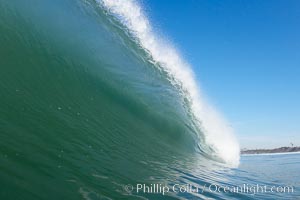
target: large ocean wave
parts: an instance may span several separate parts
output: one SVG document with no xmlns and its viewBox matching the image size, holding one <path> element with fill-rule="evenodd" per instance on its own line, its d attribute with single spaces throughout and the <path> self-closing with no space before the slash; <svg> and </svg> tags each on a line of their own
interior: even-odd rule
<svg viewBox="0 0 300 200">
<path fill-rule="evenodd" d="M 5 192 L 0 194 L 7 199 L 19 199 L 19 194 L 25 199 L 52 199 L 110 198 L 119 199 L 125 195 L 135 198 L 136 194 L 129 194 L 121 190 L 124 184 L 142 182 L 148 183 L 160 181 L 166 183 L 177 181 L 188 183 L 194 182 L 192 174 L 205 177 L 205 181 L 222 180 L 219 169 L 229 170 L 225 167 L 237 166 L 239 161 L 239 147 L 230 128 L 224 120 L 203 98 L 192 70 L 172 45 L 159 39 L 138 3 L 134 1 L 121 1 L 63 0 L 40 1 L 30 0 L 26 1 L 0 1 L 0 65 L 1 69 L 0 78 L 1 95 L 0 104 L 0 139 L 1 161 L 0 182 Z M 220 194 L 210 194 L 215 199 Z M 78 198 L 78 191 L 82 196 Z"/>
<path fill-rule="evenodd" d="M 137 38 L 138 43 L 150 54 L 152 60 L 167 73 L 171 82 L 179 91 L 179 92 L 187 101 L 189 110 L 195 118 L 190 119 L 192 120 L 200 127 L 201 131 L 205 136 L 205 140 L 213 149 L 217 155 L 227 162 L 233 165 L 238 165 L 239 159 L 239 146 L 237 141 L 233 135 L 233 131 L 219 114 L 206 102 L 201 94 L 193 73 L 190 66 L 182 59 L 174 47 L 162 40 L 156 35 L 138 2 L 134 0 L 122 1 L 124 0 L 99 0 L 100 5 L 111 13 L 127 27 L 132 35 Z M 200 141 L 200 147 L 204 142 L 205 141 Z"/>
</svg>

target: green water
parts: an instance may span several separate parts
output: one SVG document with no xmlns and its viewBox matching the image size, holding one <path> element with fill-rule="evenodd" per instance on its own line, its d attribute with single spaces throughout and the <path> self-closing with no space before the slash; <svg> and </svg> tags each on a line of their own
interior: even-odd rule
<svg viewBox="0 0 300 200">
<path fill-rule="evenodd" d="M 161 170 L 172 162 L 174 156 L 179 157 L 189 153 L 193 155 L 196 141 L 183 108 L 175 91 L 164 76 L 163 72 L 154 69 L 146 60 L 146 54 L 140 49 L 121 31 L 117 24 L 108 19 L 103 11 L 92 2 L 76 1 L 35 1 L 9 1 L 0 3 L 0 45 L 1 65 L 0 82 L 1 91 L 0 108 L 0 177 L 1 191 L 0 196 L 6 199 L 79 199 L 83 197 L 77 194 L 90 190 L 97 191 L 94 196 L 119 196 L 111 191 L 121 190 L 120 185 L 131 182 L 148 180 L 153 175 L 163 177 Z M 158 162 L 152 164 L 148 161 Z"/>
</svg>

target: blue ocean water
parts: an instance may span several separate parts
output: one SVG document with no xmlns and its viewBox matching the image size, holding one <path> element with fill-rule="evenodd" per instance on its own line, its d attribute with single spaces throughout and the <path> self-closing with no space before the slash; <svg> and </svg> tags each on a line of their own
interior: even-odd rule
<svg viewBox="0 0 300 200">
<path fill-rule="evenodd" d="M 255 199 L 299 199 L 300 195 L 299 191 L 300 183 L 299 179 L 300 177 L 299 169 L 300 165 L 300 153 L 294 153 L 296 154 L 290 153 L 292 154 L 280 154 L 258 155 L 247 155 L 241 156 L 241 163 L 238 169 L 236 169 L 231 181 L 237 185 L 248 184 L 254 186 L 264 186 L 264 188 L 256 191 L 254 190 L 252 195 L 250 190 L 246 198 Z M 270 189 L 274 186 L 273 190 Z M 287 190 L 289 186 L 290 190 Z"/>
</svg>

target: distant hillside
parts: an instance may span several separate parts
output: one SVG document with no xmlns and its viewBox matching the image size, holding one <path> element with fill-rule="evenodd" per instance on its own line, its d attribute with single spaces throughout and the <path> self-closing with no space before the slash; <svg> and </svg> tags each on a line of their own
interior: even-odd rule
<svg viewBox="0 0 300 200">
<path fill-rule="evenodd" d="M 263 149 L 247 150 L 248 149 L 241 150 L 241 154 L 257 154 L 274 153 L 281 153 L 296 152 L 300 152 L 300 147 L 279 147 L 281 148 L 269 149 Z"/>
</svg>

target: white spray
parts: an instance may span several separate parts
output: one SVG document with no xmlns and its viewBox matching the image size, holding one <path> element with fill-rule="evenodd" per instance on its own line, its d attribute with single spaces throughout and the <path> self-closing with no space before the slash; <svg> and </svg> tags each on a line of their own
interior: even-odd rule
<svg viewBox="0 0 300 200">
<path fill-rule="evenodd" d="M 155 33 L 152 28 L 149 21 L 137 1 L 133 0 L 99 0 L 97 1 L 113 14 L 117 16 L 121 21 L 137 38 L 144 49 L 145 48 L 149 52 L 154 60 L 160 64 L 175 80 L 175 85 L 180 85 L 187 94 L 190 102 L 192 111 L 195 116 L 201 123 L 201 129 L 204 133 L 207 144 L 211 146 L 216 152 L 219 157 L 232 166 L 237 166 L 239 163 L 239 146 L 231 128 L 227 124 L 223 118 L 206 102 L 204 100 L 197 85 L 196 80 L 189 64 L 185 62 L 173 47 L 160 39 Z"/>
</svg>

